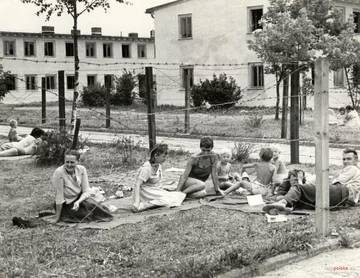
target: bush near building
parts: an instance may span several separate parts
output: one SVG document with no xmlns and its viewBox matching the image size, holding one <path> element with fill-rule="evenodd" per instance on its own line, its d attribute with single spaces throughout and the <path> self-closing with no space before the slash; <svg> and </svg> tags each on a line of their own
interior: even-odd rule
<svg viewBox="0 0 360 278">
<path fill-rule="evenodd" d="M 235 105 L 241 98 L 241 90 L 239 86 L 238 87 L 235 80 L 232 76 L 228 77 L 224 72 L 217 77 L 215 73 L 212 80 L 207 79 L 203 81 L 201 79 L 199 84 L 195 84 L 191 89 L 191 98 L 194 106 L 196 107 L 200 106 L 206 102 L 212 105 L 216 105 L 218 107 L 231 107 Z"/>
</svg>

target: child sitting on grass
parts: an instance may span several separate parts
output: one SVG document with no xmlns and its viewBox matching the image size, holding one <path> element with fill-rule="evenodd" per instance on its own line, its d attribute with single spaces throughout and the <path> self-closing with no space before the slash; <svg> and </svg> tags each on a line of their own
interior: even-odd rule
<svg viewBox="0 0 360 278">
<path fill-rule="evenodd" d="M 17 121 L 15 119 L 11 119 L 9 122 L 10 128 L 10 132 L 9 130 L 8 136 L 9 142 L 18 142 L 22 140 L 23 138 L 19 136 L 18 137 L 17 128 Z"/>
<path fill-rule="evenodd" d="M 223 149 L 222 149 L 219 156 L 220 160 L 217 166 L 218 180 L 219 178 L 219 185 L 220 189 L 226 189 L 232 186 L 234 181 L 240 181 L 240 175 L 237 173 L 231 173 L 231 166 L 230 162 L 231 160 L 232 154 L 230 149 L 225 148 Z"/>
<path fill-rule="evenodd" d="M 244 169 L 254 168 L 256 172 L 256 179 L 254 182 L 250 182 L 243 180 L 234 184 L 226 190 L 221 192 L 224 197 L 231 192 L 241 187 L 251 192 L 251 194 L 260 194 L 264 196 L 269 196 L 273 195 L 274 189 L 272 185 L 273 183 L 273 179 L 275 172 L 275 166 L 270 163 L 273 156 L 273 154 L 270 148 L 262 148 L 259 153 L 260 162 L 246 164 L 242 167 L 242 171 L 246 170 Z"/>
<path fill-rule="evenodd" d="M 275 169 L 274 181 L 273 179 L 274 185 L 274 189 L 282 183 L 287 176 L 288 172 L 284 163 L 280 158 L 279 156 L 280 154 L 280 150 L 278 145 L 271 145 L 270 148 L 271 149 L 273 153 L 272 164 L 274 164 L 276 171 Z"/>
</svg>

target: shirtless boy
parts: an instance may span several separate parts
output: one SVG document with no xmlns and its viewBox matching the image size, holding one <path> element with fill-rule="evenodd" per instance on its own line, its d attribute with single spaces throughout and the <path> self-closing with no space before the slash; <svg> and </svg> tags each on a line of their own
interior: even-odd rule
<svg viewBox="0 0 360 278">
<path fill-rule="evenodd" d="M 260 162 L 250 163 L 251 164 L 246 164 L 242 167 L 242 171 L 246 170 L 244 169 L 254 168 L 256 172 L 256 181 L 252 182 L 245 181 L 243 180 L 233 185 L 225 191 L 222 191 L 222 195 L 225 196 L 231 192 L 241 187 L 251 192 L 252 194 L 271 195 L 273 194 L 273 179 L 275 172 L 275 166 L 270 163 L 272 158 L 273 154 L 272 150 L 268 148 L 262 148 L 259 153 L 260 158 Z"/>
</svg>

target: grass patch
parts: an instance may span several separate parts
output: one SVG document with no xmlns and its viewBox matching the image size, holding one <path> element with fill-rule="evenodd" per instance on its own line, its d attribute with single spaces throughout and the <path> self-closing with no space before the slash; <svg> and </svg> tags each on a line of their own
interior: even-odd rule
<svg viewBox="0 0 360 278">
<path fill-rule="evenodd" d="M 204 207 L 167 216 L 150 218 L 142 223 L 123 225 L 107 231 L 73 229 L 51 226 L 22 230 L 11 225 L 11 217 L 18 216 L 26 218 L 36 216 L 40 210 L 51 208 L 54 200 L 54 193 L 50 185 L 50 178 L 56 167 L 39 167 L 27 160 L 0 163 L 0 171 L 5 174 L 0 179 L 0 245 L 0 277 L 164 277 L 212 277 L 236 267 L 249 266 L 255 268 L 258 263 L 269 257 L 289 251 L 307 250 L 317 242 L 313 235 L 314 231 L 314 216 L 301 218 L 284 223 L 267 223 L 264 216 L 233 211 Z M 81 164 L 86 166 L 90 177 L 95 177 L 137 169 L 147 158 L 147 149 L 134 148 L 133 156 L 137 161 L 137 165 L 130 166 L 124 162 L 116 144 L 91 144 L 91 150 L 82 157 Z M 331 212 L 331 229 L 344 234 L 357 227 L 360 211 L 357 207 L 352 209 Z M 164 168 L 176 167 L 184 169 L 189 153 L 181 151 L 170 151 Z M 314 167 L 309 165 L 301 165 L 302 169 L 314 174 Z M 112 194 L 117 190 L 108 186 L 102 186 L 106 192 Z M 299 168 L 299 164 L 290 166 Z M 338 169 L 332 168 L 330 172 Z"/>
</svg>

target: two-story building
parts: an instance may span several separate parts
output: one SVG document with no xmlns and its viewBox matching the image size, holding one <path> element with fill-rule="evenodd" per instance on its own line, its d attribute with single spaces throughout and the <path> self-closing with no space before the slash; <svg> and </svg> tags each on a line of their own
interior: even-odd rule
<svg viewBox="0 0 360 278">
<path fill-rule="evenodd" d="M 65 70 L 65 93 L 67 99 L 72 100 L 74 85 L 74 47 L 72 34 L 56 34 L 53 26 L 42 26 L 42 33 L 8 32 L 0 30 L 0 63 L 6 71 L 11 71 L 13 84 L 10 91 L 3 100 L 3 103 L 15 103 L 41 101 L 41 78 L 45 76 L 47 93 L 47 101 L 58 101 L 58 71 Z M 122 75 L 124 69 L 133 71 L 137 74 L 144 74 L 144 65 L 154 62 L 155 55 L 154 38 L 154 31 L 149 38 L 139 37 L 137 33 L 129 33 L 128 37 L 118 36 L 103 36 L 100 27 L 92 27 L 90 35 L 78 34 L 78 45 L 80 65 L 79 77 L 80 89 L 84 86 L 89 86 L 99 82 L 104 84 L 106 75 L 117 76 Z"/>
<path fill-rule="evenodd" d="M 248 106 L 274 106 L 276 94 L 274 75 L 264 73 L 264 66 L 253 51 L 248 49 L 247 40 L 252 39 L 254 31 L 260 28 L 259 21 L 269 5 L 269 0 L 264 0 L 178 0 L 150 8 L 146 10 L 155 20 L 156 37 L 155 41 L 156 53 L 156 62 L 163 66 L 162 74 L 157 75 L 158 104 L 165 104 L 184 105 L 185 91 L 185 75 L 191 74 L 190 83 L 196 83 L 207 78 L 212 79 L 213 74 L 225 73 L 235 79 L 237 83 L 243 90 L 242 104 Z M 336 95 L 330 93 L 330 106 L 335 107 L 343 106 L 351 103 L 345 88 L 345 73 L 341 70 L 330 74 L 330 92 L 336 92 Z M 360 0 L 337 0 L 333 3 L 343 14 L 344 20 L 354 14 L 355 22 L 360 25 Z M 308 106 L 314 105 L 311 97 L 308 101 Z M 360 34 L 360 27 L 355 31 Z"/>
</svg>

